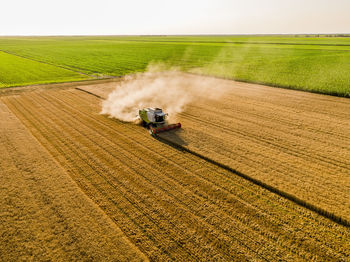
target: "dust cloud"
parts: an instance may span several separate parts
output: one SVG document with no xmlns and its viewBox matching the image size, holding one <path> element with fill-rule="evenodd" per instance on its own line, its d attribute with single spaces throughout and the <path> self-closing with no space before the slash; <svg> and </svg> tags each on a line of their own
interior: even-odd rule
<svg viewBox="0 0 350 262">
<path fill-rule="evenodd" d="M 187 105 L 192 101 L 200 99 L 204 97 L 208 98 L 217 99 L 225 93 L 225 87 L 220 87 L 218 79 L 207 77 L 188 74 L 175 70 L 159 71 L 158 68 L 149 68 L 147 72 L 131 76 L 127 76 L 109 95 L 107 99 L 103 102 L 101 114 L 105 114 L 123 121 L 132 122 L 138 119 L 138 110 L 147 107 L 158 107 L 163 109 L 163 111 L 169 114 L 169 121 L 176 121 L 176 115 L 184 111 Z"/>
</svg>

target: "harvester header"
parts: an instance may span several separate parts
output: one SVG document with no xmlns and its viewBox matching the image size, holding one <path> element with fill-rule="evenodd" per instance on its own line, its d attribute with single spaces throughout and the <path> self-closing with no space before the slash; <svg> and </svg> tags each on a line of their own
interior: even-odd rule
<svg viewBox="0 0 350 262">
<path fill-rule="evenodd" d="M 168 123 L 166 119 L 168 115 L 161 110 L 163 109 L 157 108 L 146 108 L 139 110 L 139 116 L 142 122 L 142 125 L 148 128 L 151 135 L 155 136 L 159 133 L 167 131 L 176 129 L 181 128 L 181 123 L 169 124 Z"/>
</svg>

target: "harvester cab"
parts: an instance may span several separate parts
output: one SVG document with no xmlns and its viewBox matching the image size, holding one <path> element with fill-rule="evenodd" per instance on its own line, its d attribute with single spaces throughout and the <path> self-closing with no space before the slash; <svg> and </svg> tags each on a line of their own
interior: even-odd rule
<svg viewBox="0 0 350 262">
<path fill-rule="evenodd" d="M 181 123 L 172 124 L 168 124 L 166 118 L 169 115 L 165 113 L 159 108 L 145 108 L 141 110 L 139 110 L 139 116 L 142 122 L 142 125 L 148 128 L 151 135 L 156 136 L 158 133 L 163 132 L 170 130 L 176 129 L 181 127 Z"/>
</svg>

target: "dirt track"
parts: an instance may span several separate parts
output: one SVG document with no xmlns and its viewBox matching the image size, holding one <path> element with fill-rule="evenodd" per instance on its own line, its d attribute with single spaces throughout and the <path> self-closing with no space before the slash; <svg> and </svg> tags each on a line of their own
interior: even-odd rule
<svg viewBox="0 0 350 262">
<path fill-rule="evenodd" d="M 299 259 L 310 260 L 314 258 L 321 260 L 346 259 L 349 255 L 350 230 L 337 224 L 234 175 L 188 153 L 179 151 L 148 136 L 146 130 L 138 126 L 113 120 L 99 114 L 100 108 L 100 100 L 93 96 L 73 89 L 58 91 L 40 91 L 24 93 L 19 96 L 9 96 L 0 98 L 25 125 L 79 186 L 114 222 L 139 249 L 151 259 L 206 260 L 239 260 L 254 259 L 259 261 L 280 259 L 294 261 Z M 250 123 L 256 120 L 244 121 L 261 112 L 249 111 L 247 116 L 233 117 L 231 121 L 226 121 L 226 129 L 205 128 L 206 124 L 196 114 L 201 106 L 200 102 L 181 116 L 186 131 L 169 135 L 180 142 L 214 157 L 225 156 L 224 161 L 233 160 L 229 164 L 239 163 L 242 168 L 248 166 L 252 172 L 257 167 L 257 174 L 274 170 L 269 176 L 284 174 L 295 169 L 276 169 L 276 163 L 270 159 L 273 151 L 267 151 L 266 138 L 256 128 L 245 130 L 246 140 L 238 131 L 233 132 L 226 130 L 233 128 L 244 128 L 244 122 Z M 214 111 L 212 103 L 209 117 L 219 117 L 211 120 L 215 125 L 221 122 L 221 117 L 227 120 L 228 116 L 218 116 Z M 228 97 L 221 109 L 232 114 L 230 98 Z M 256 139 L 252 139 L 252 131 L 260 133 L 262 152 Z M 259 161 L 242 163 L 246 156 L 260 157 Z M 277 119 L 283 123 L 281 119 L 271 113 L 257 118 L 267 117 L 270 121 Z M 258 165 L 265 153 L 267 154 L 264 165 Z M 291 179 L 280 184 L 292 186 Z M 236 101 L 233 105 L 242 112 Z M 333 190 L 333 184 L 330 180 L 330 190 Z M 215 148 L 209 145 L 215 141 Z M 288 159 L 288 165 L 295 163 Z M 279 126 L 268 130 L 278 130 Z M 340 192 L 345 186 L 340 184 Z M 275 139 L 272 133 L 270 139 Z M 199 135 L 194 136 L 195 130 Z M 239 140 L 231 140 L 235 137 Z"/>
</svg>

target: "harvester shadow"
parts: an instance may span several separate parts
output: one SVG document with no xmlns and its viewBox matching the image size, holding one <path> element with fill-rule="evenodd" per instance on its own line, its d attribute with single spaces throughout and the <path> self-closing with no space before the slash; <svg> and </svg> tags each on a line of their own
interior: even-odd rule
<svg viewBox="0 0 350 262">
<path fill-rule="evenodd" d="M 183 139 L 181 135 L 184 131 L 181 129 L 175 129 L 177 130 L 172 130 L 162 133 L 158 134 L 158 136 L 156 137 L 159 142 L 160 140 L 160 142 L 172 145 L 177 144 L 175 145 L 185 146 L 189 144 Z M 170 143 L 168 142 L 171 141 Z"/>
</svg>

